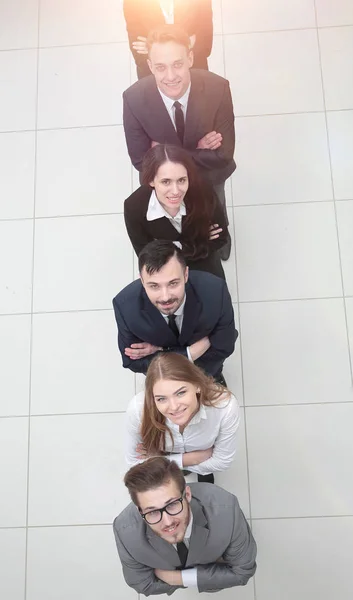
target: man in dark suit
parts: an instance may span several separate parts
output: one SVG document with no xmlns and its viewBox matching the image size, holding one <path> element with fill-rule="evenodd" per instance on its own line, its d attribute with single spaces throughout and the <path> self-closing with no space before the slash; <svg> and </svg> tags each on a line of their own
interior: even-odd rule
<svg viewBox="0 0 353 600">
<path fill-rule="evenodd" d="M 123 480 L 129 491 L 132 501 L 114 521 L 114 533 L 126 583 L 135 590 L 144 595 L 171 594 L 180 587 L 194 587 L 200 592 L 214 592 L 227 588 L 246 585 L 256 570 L 256 544 L 236 497 L 218 486 L 205 483 L 186 484 L 183 474 L 175 462 L 163 457 L 154 457 L 130 469 Z"/>
<path fill-rule="evenodd" d="M 186 356 L 207 373 L 213 376 L 221 383 L 225 383 L 222 373 L 224 360 L 233 353 L 238 332 L 235 327 L 232 303 L 225 281 L 209 273 L 198 271 L 189 272 L 181 251 L 172 241 L 156 240 L 148 244 L 139 255 L 139 265 L 140 279 L 131 283 L 114 298 L 113 303 L 118 329 L 118 343 L 124 366 L 135 372 L 145 373 L 156 352 L 169 351 L 180 353 Z"/>
<path fill-rule="evenodd" d="M 167 25 L 150 32 L 148 39 L 149 56 L 148 63 L 153 74 L 137 82 L 123 93 L 124 107 L 123 121 L 128 150 L 132 163 L 141 172 L 143 158 L 148 149 L 157 143 L 165 143 L 184 147 L 191 155 L 203 176 L 211 182 L 225 211 L 226 207 L 224 188 L 225 182 L 235 169 L 234 155 L 235 139 L 233 105 L 228 81 L 222 77 L 204 70 L 190 69 L 193 63 L 193 54 L 189 47 L 189 37 L 184 31 L 173 25 Z M 229 258 L 230 244 L 227 251 L 223 249 L 222 259 Z"/>
<path fill-rule="evenodd" d="M 208 64 L 207 59 L 211 52 L 213 40 L 212 0 L 124 0 L 123 6 L 130 48 L 135 60 L 138 78 L 142 78 L 151 74 L 147 61 L 147 38 L 149 31 L 163 24 L 175 24 L 183 28 L 189 36 L 194 56 L 194 67 L 208 70 Z"/>
</svg>

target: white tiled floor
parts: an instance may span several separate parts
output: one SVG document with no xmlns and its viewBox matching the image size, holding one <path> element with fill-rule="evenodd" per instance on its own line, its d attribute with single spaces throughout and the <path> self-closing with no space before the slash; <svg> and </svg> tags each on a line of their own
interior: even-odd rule
<svg viewBox="0 0 353 600">
<path fill-rule="evenodd" d="M 136 275 L 136 262 L 123 226 L 122 202 L 137 183 L 126 153 L 122 128 L 121 93 L 134 80 L 120 0 L 3 0 L 0 4 L 0 292 L 0 597 L 6 600 L 108 600 L 137 597 L 124 583 L 111 529 L 111 521 L 128 500 L 121 481 L 125 467 L 123 457 L 124 409 L 141 380 L 120 366 L 111 298 Z M 353 532 L 352 440 L 353 266 L 353 86 L 353 5 L 351 0 L 247 0 L 214 0 L 215 44 L 210 66 L 231 81 L 237 124 L 237 170 L 227 185 L 230 226 L 236 244 L 225 268 L 241 333 L 235 354 L 225 365 L 226 378 L 245 409 L 235 465 L 215 480 L 238 495 L 246 515 L 250 517 L 259 546 L 258 575 L 245 588 L 220 592 L 218 598 L 248 600 L 343 600 L 350 597 L 353 584 L 351 564 Z M 181 590 L 174 597 L 192 600 L 197 592 Z"/>
</svg>

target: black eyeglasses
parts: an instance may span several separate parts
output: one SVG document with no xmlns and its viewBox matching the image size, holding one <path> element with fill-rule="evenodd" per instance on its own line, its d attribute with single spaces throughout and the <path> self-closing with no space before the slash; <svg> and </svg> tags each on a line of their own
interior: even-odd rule
<svg viewBox="0 0 353 600">
<path fill-rule="evenodd" d="M 157 524 L 162 520 L 163 512 L 165 512 L 171 516 L 179 514 L 183 509 L 183 504 L 184 494 L 180 498 L 169 503 L 164 507 L 160 509 L 149 511 L 144 514 L 140 513 L 143 519 L 149 524 Z"/>
</svg>

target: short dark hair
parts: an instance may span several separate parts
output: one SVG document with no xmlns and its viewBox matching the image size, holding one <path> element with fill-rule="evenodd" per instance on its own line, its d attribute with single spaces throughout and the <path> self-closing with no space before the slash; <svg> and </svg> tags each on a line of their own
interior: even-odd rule
<svg viewBox="0 0 353 600">
<path fill-rule="evenodd" d="M 172 480 L 176 483 L 182 496 L 185 489 L 185 479 L 182 471 L 174 460 L 171 461 L 166 458 L 161 456 L 148 459 L 142 463 L 134 466 L 125 474 L 124 483 L 128 490 L 133 503 L 138 507 L 137 493 L 146 491 L 160 487 Z"/>
<path fill-rule="evenodd" d="M 172 241 L 166 240 L 155 240 L 148 243 L 141 251 L 138 258 L 139 272 L 141 273 L 144 266 L 149 275 L 159 271 L 164 266 L 168 263 L 171 258 L 175 256 L 185 271 L 186 266 L 186 262 L 182 252 L 179 247 L 175 245 Z"/>
<path fill-rule="evenodd" d="M 185 47 L 189 53 L 190 49 L 190 39 L 188 33 L 183 29 L 179 26 L 174 24 L 163 24 L 149 31 L 147 38 L 147 48 L 149 53 L 151 48 L 154 43 L 166 43 L 171 41 L 181 45 Z"/>
</svg>

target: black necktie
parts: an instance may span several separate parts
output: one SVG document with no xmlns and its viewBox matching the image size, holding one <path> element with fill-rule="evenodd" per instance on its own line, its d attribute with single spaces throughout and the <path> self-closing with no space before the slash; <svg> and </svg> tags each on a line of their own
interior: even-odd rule
<svg viewBox="0 0 353 600">
<path fill-rule="evenodd" d="M 184 136 L 185 125 L 184 120 L 184 115 L 181 107 L 182 105 L 177 101 L 175 101 L 173 106 L 175 107 L 175 120 L 176 130 L 179 138 L 182 144 L 183 144 Z"/>
<path fill-rule="evenodd" d="M 177 543 L 177 550 L 179 558 L 181 562 L 181 566 L 178 569 L 180 570 L 185 568 L 186 563 L 188 554 L 188 550 L 187 547 L 184 542 L 181 542 Z"/>
<path fill-rule="evenodd" d="M 173 315 L 168 315 L 168 325 L 174 334 L 178 339 L 179 336 L 179 331 L 176 322 L 176 318 L 175 314 L 171 314 Z"/>
</svg>

